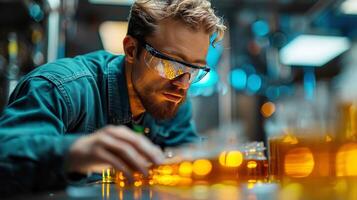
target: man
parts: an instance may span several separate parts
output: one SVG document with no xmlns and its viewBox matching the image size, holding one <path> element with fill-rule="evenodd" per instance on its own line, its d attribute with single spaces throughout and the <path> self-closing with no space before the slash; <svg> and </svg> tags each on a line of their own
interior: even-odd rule
<svg viewBox="0 0 357 200">
<path fill-rule="evenodd" d="M 12 190 L 31 191 L 62 186 L 72 179 L 73 172 L 84 174 L 97 171 L 110 166 L 122 171 L 129 178 L 135 170 L 147 175 L 149 163 L 158 164 L 163 161 L 163 154 L 157 146 L 166 147 L 195 141 L 197 137 L 191 121 L 191 105 L 185 99 L 190 84 L 198 81 L 209 72 L 205 59 L 208 51 L 210 36 L 217 34 L 217 39 L 221 38 L 225 28 L 221 21 L 214 13 L 209 2 L 205 0 L 138 0 L 132 5 L 127 36 L 123 41 L 125 56 L 117 56 L 101 51 L 73 58 L 62 59 L 39 67 L 21 80 L 12 94 L 9 102 L 0 119 L 0 181 L 2 190 Z"/>
</svg>

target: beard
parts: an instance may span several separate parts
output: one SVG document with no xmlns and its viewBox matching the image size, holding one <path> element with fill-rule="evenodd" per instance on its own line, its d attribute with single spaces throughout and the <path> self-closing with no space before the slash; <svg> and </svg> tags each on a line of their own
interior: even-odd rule
<svg viewBox="0 0 357 200">
<path fill-rule="evenodd" d="M 184 91 L 179 90 L 171 88 L 163 91 L 172 91 L 173 93 L 180 94 L 183 96 L 180 102 L 176 103 L 171 101 L 161 99 L 159 95 L 163 92 L 157 91 L 152 91 L 143 88 L 143 90 L 141 91 L 137 91 L 137 93 L 143 105 L 147 112 L 153 116 L 156 120 L 163 120 L 172 119 L 176 114 L 180 105 L 185 101 L 186 97 L 186 95 Z"/>
<path fill-rule="evenodd" d="M 144 99 L 146 100 L 142 101 L 144 107 L 155 119 L 160 120 L 165 120 L 173 118 L 176 114 L 180 104 L 183 102 L 181 100 L 181 102 L 177 104 L 173 102 L 167 101 L 158 102 L 154 101 L 149 101 L 152 99 Z"/>
</svg>

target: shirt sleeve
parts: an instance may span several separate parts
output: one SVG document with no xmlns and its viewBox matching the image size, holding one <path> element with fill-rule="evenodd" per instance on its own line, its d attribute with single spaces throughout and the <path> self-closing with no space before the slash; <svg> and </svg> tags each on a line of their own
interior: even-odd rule
<svg viewBox="0 0 357 200">
<path fill-rule="evenodd" d="M 72 144 L 80 135 L 66 135 L 66 123 L 68 119 L 69 111 L 69 106 L 58 87 L 46 79 L 39 77 L 33 77 L 20 82 L 11 96 L 8 105 L 3 112 L 0 118 L 0 193 L 8 193 L 22 191 L 35 191 L 45 189 L 52 189 L 62 187 L 66 184 L 66 180 L 64 172 L 64 161 L 69 148 Z"/>
</svg>

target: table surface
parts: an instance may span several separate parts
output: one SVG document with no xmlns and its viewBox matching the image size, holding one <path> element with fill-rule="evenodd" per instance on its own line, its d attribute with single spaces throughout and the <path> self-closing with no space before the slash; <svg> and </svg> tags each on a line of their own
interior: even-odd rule
<svg viewBox="0 0 357 200">
<path fill-rule="evenodd" d="M 335 179 L 307 180 L 289 180 L 278 183 L 234 183 L 204 184 L 200 184 L 187 187 L 151 186 L 129 187 L 120 187 L 114 184 L 105 184 L 99 183 L 82 186 L 68 186 L 65 190 L 45 193 L 22 196 L 13 197 L 12 200 L 18 199 L 35 200 L 44 200 L 48 199 L 55 200 L 77 200 L 81 199 L 92 200 L 92 199 L 99 200 L 143 199 L 164 200 L 203 199 L 213 199 L 218 200 L 222 199 L 249 200 L 276 200 L 298 200 L 302 199 L 307 200 L 341 200 L 357 200 L 357 178 L 343 178 Z"/>
</svg>

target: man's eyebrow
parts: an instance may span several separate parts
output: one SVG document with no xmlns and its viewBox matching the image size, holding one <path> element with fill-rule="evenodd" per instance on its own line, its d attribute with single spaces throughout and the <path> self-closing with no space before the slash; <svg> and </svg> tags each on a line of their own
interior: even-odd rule
<svg viewBox="0 0 357 200">
<path fill-rule="evenodd" d="M 192 61 L 188 62 L 188 60 L 187 56 L 186 56 L 180 52 L 170 49 L 166 49 L 165 52 L 161 52 L 165 54 L 166 54 L 166 52 L 170 55 L 174 55 L 180 58 L 181 60 L 182 58 L 182 61 L 189 63 L 196 63 L 204 65 L 206 65 L 206 60 L 199 59 Z"/>
</svg>

